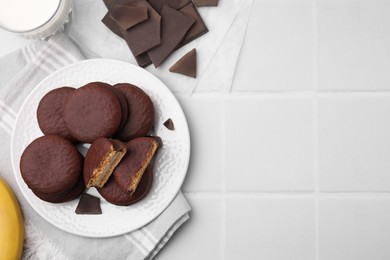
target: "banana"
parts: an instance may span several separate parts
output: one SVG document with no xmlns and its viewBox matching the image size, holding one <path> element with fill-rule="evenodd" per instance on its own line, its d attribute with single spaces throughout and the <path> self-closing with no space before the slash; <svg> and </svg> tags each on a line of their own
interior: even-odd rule
<svg viewBox="0 0 390 260">
<path fill-rule="evenodd" d="M 22 255 L 23 248 L 24 232 L 24 226 L 22 216 L 19 205 L 11 189 L 7 184 L 4 179 L 0 178 L 0 259 L 9 260 L 13 260 L 20 259 Z"/>
</svg>

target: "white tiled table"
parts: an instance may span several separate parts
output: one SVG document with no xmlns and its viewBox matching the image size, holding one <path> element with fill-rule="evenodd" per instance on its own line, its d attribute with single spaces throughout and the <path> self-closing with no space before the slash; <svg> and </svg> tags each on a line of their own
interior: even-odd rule
<svg viewBox="0 0 390 260">
<path fill-rule="evenodd" d="M 246 38 L 239 61 L 231 94 L 196 94 L 190 98 L 182 96 L 178 97 L 188 118 L 192 140 L 192 160 L 183 189 L 193 208 L 191 220 L 181 228 L 156 259 L 232 259 L 363 260 L 390 259 L 390 21 L 390 0 L 255 0 Z M 26 44 L 25 40 L 0 31 L 0 56 Z"/>
</svg>

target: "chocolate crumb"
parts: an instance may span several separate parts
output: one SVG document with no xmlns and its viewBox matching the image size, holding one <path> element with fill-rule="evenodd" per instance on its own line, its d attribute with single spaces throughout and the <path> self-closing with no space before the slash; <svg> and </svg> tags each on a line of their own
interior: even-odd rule
<svg viewBox="0 0 390 260">
<path fill-rule="evenodd" d="M 175 128 L 174 129 L 174 124 L 171 118 L 170 118 L 166 120 L 163 124 L 166 128 L 170 130 L 174 130 Z"/>
</svg>

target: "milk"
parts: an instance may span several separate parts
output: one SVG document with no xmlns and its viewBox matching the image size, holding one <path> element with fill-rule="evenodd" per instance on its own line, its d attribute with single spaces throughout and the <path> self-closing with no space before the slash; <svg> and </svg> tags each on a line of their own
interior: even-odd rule
<svg viewBox="0 0 390 260">
<path fill-rule="evenodd" d="M 71 0 L 0 0 L 0 27 L 1 27 L 12 32 L 19 33 L 27 38 L 44 38 L 52 34 L 64 25 L 64 23 L 68 18 L 71 7 Z"/>
</svg>

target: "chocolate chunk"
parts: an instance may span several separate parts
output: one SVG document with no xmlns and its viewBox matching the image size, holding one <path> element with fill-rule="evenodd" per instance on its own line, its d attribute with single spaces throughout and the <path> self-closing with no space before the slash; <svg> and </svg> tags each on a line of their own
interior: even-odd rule
<svg viewBox="0 0 390 260">
<path fill-rule="evenodd" d="M 108 10 L 109 8 L 110 10 L 110 8 L 112 5 L 114 1 L 115 0 L 103 0 L 104 3 Z"/>
<path fill-rule="evenodd" d="M 196 78 L 197 70 L 197 65 L 196 58 L 197 56 L 196 49 L 192 49 L 191 51 L 186 54 L 175 63 L 169 70 L 171 72 L 178 73 L 187 76 L 191 77 Z"/>
<path fill-rule="evenodd" d="M 102 21 L 104 25 L 105 24 L 107 28 L 108 28 L 114 33 L 120 37 L 123 38 L 123 36 L 125 33 L 125 32 L 111 17 L 109 12 L 103 17 Z"/>
<path fill-rule="evenodd" d="M 146 0 L 140 1 L 137 5 L 137 7 L 146 7 L 148 10 L 149 18 L 148 20 L 133 27 L 126 31 L 123 37 L 128 45 L 135 57 L 155 47 L 161 43 L 160 32 L 161 23 L 161 19 L 160 15 L 156 12 Z"/>
<path fill-rule="evenodd" d="M 162 22 L 162 33 L 161 44 L 148 52 L 149 56 L 151 59 L 155 67 L 157 67 L 174 51 L 177 46 L 181 43 L 189 29 L 192 25 L 194 23 L 194 19 L 185 15 L 184 14 L 169 7 L 165 6 L 161 12 Z"/>
<path fill-rule="evenodd" d="M 90 194 L 83 193 L 80 198 L 79 202 L 75 211 L 76 214 L 84 214 L 93 215 L 102 214 L 102 212 L 100 204 L 100 198 L 89 195 Z"/>
<path fill-rule="evenodd" d="M 166 128 L 170 130 L 174 130 L 175 128 L 174 129 L 174 124 L 171 118 L 170 118 L 166 120 L 163 124 Z"/>
<path fill-rule="evenodd" d="M 148 54 L 147 53 L 146 51 L 145 53 L 143 53 L 137 56 L 135 56 L 136 62 L 137 60 L 138 65 L 144 68 L 150 65 L 151 63 L 152 65 L 152 62 Z"/>
<path fill-rule="evenodd" d="M 110 10 L 110 15 L 111 17 L 122 29 L 127 30 L 140 23 L 148 19 L 148 12 L 147 8 L 143 6 L 141 7 L 131 7 L 123 5 L 114 5 Z"/>
<path fill-rule="evenodd" d="M 110 9 L 115 5 L 124 5 L 134 7 L 136 7 L 141 1 L 145 1 L 143 0 L 103 0 L 105 3 L 108 9 Z"/>
<path fill-rule="evenodd" d="M 123 38 L 126 33 L 126 31 L 119 26 L 111 17 L 109 12 L 103 17 L 102 21 L 109 29 L 120 37 Z M 137 62 L 141 67 L 145 67 L 151 64 L 152 63 L 147 53 L 145 52 L 143 53 L 138 55 L 134 55 Z"/>
<path fill-rule="evenodd" d="M 189 4 L 179 9 L 179 11 L 188 16 L 194 18 L 195 22 L 191 27 L 187 33 L 183 41 L 180 45 L 183 46 L 188 43 L 208 32 L 208 29 L 205 24 L 203 20 L 193 3 L 189 3 Z"/>
<path fill-rule="evenodd" d="M 186 5 L 192 1 L 190 0 L 147 0 L 158 13 L 162 13 L 161 12 L 164 6 L 167 6 L 177 10 L 178 9 Z"/>
<path fill-rule="evenodd" d="M 208 6 L 217 6 L 218 4 L 218 0 L 193 0 L 193 1 L 197 7 Z"/>
<path fill-rule="evenodd" d="M 124 39 L 135 57 L 144 53 L 154 47 L 160 44 L 160 33 L 161 19 L 160 15 L 156 12 L 146 0 L 130 0 L 126 1 L 120 0 L 116 0 L 102 20 L 103 23 L 112 31 L 116 34 Z M 111 12 L 115 6 L 115 5 L 121 5 L 125 5 L 129 7 L 146 7 L 148 10 L 149 19 L 133 27 L 126 31 L 121 28 L 111 17 Z"/>
</svg>

